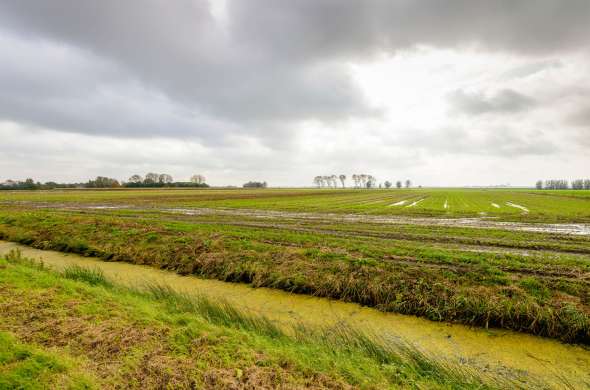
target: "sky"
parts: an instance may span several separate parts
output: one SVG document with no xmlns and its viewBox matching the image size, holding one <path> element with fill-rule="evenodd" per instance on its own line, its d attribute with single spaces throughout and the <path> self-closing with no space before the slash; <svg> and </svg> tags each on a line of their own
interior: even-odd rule
<svg viewBox="0 0 590 390">
<path fill-rule="evenodd" d="M 532 185 L 537 179 L 590 177 L 590 1 L 586 0 L 219 0 L 98 0 L 3 0 L 0 6 L 0 180 L 33 178 L 40 181 L 81 182 L 100 175 L 125 180 L 133 174 L 169 173 L 177 180 L 187 180 L 192 174 L 203 174 L 210 185 L 239 185 L 250 180 L 267 181 L 270 186 L 311 186 L 314 175 L 370 173 L 380 182 L 410 179 L 423 186 Z"/>
</svg>

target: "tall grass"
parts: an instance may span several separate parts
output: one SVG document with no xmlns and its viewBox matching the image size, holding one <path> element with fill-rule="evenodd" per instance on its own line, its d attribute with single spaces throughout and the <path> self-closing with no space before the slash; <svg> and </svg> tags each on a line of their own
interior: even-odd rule
<svg viewBox="0 0 590 390">
<path fill-rule="evenodd" d="M 408 381 L 420 379 L 441 385 L 446 388 L 457 389 L 471 388 L 475 389 L 518 388 L 543 387 L 531 384 L 530 377 L 526 383 L 519 382 L 518 377 L 494 376 L 472 367 L 464 367 L 446 360 L 429 356 L 412 345 L 390 337 L 353 327 L 345 323 L 341 323 L 328 327 L 312 327 L 299 323 L 278 324 L 266 317 L 246 313 L 225 301 L 214 301 L 200 295 L 193 295 L 177 291 L 168 285 L 153 283 L 134 288 L 127 288 L 113 284 L 100 269 L 71 265 L 58 274 L 62 277 L 86 283 L 95 286 L 103 286 L 111 289 L 115 292 L 126 292 L 166 304 L 168 311 L 175 313 L 190 313 L 201 317 L 208 322 L 217 325 L 239 329 L 272 339 L 284 345 L 294 344 L 303 345 L 329 353 L 339 359 L 360 355 L 373 360 L 385 367 L 390 365 L 399 368 L 398 372 L 404 377 L 396 378 L 400 384 L 408 385 Z M 7 254 L 6 259 L 11 262 L 39 268 L 39 263 L 23 257 L 19 250 Z"/>
<path fill-rule="evenodd" d="M 172 287 L 162 284 L 148 284 L 143 289 L 148 295 L 157 300 L 166 302 L 174 311 L 187 312 L 198 314 L 210 322 L 220 325 L 229 326 L 251 331 L 274 338 L 285 337 L 285 334 L 279 327 L 266 317 L 262 317 L 247 315 L 242 312 L 233 306 L 226 302 L 214 302 L 202 296 L 190 295 L 175 291 Z"/>
<path fill-rule="evenodd" d="M 3 257 L 8 261 L 12 263 L 26 265 L 37 269 L 41 269 L 41 270 L 46 268 L 43 262 L 38 260 L 22 256 L 22 251 L 18 248 L 16 248 L 11 250 Z"/>
<path fill-rule="evenodd" d="M 203 296 L 186 294 L 175 290 L 170 286 L 163 284 L 149 284 L 138 290 L 156 300 L 166 302 L 171 310 L 197 314 L 211 323 L 241 329 L 279 340 L 284 343 L 294 343 L 312 345 L 330 351 L 335 355 L 361 354 L 384 365 L 395 365 L 411 372 L 418 378 L 425 379 L 454 388 L 475 388 L 479 389 L 504 388 L 521 388 L 520 382 L 509 379 L 493 377 L 482 372 L 453 364 L 444 360 L 432 358 L 411 345 L 392 338 L 388 338 L 353 327 L 343 322 L 331 327 L 311 327 L 301 324 L 278 324 L 263 316 L 247 314 L 227 302 L 211 300 Z"/>
<path fill-rule="evenodd" d="M 62 272 L 63 277 L 74 280 L 82 281 L 92 285 L 100 285 L 108 287 L 112 286 L 112 284 L 106 277 L 101 269 L 96 267 L 92 268 L 83 267 L 78 265 L 71 265 L 64 268 Z"/>
</svg>

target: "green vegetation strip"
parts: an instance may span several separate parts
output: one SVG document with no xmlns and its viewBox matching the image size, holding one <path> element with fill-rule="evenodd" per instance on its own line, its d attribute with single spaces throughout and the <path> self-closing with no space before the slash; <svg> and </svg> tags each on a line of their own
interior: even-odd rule
<svg viewBox="0 0 590 390">
<path fill-rule="evenodd" d="M 429 245 L 418 238 L 399 240 L 380 237 L 358 237 L 345 225 L 339 227 L 344 236 L 311 232 L 294 231 L 281 227 L 238 226 L 199 220 L 168 220 L 161 216 L 128 218 L 115 215 L 91 215 L 45 211 L 0 211 L 0 239 L 11 240 L 36 247 L 99 257 L 105 260 L 145 264 L 186 274 L 280 289 L 293 292 L 340 299 L 375 307 L 381 310 L 417 315 L 440 321 L 451 321 L 480 326 L 505 328 L 590 345 L 590 263 L 587 256 L 558 253 L 538 254 L 498 253 L 442 247 L 437 243 Z M 492 231 L 490 239 L 496 239 L 508 244 L 525 240 L 527 235 Z M 432 235 L 461 234 L 477 242 L 472 229 L 451 230 L 444 228 Z M 558 239 L 551 235 L 529 235 L 539 242 L 555 243 Z M 571 238 L 571 245 L 588 248 L 587 238 Z M 354 229 L 377 229 L 359 225 Z"/>
<path fill-rule="evenodd" d="M 246 314 L 223 302 L 214 302 L 201 297 L 181 294 L 162 284 L 130 289 L 115 285 L 97 269 L 70 267 L 59 273 L 47 269 L 40 263 L 24 258 L 15 250 L 4 260 L 0 260 L 0 308 L 4 314 L 0 320 L 0 388 L 209 388 L 404 388 L 436 388 L 447 389 L 526 388 L 541 385 L 529 379 L 510 375 L 500 377 L 432 359 L 410 346 L 344 326 L 326 329 L 297 327 L 285 329 L 264 318 Z"/>
</svg>

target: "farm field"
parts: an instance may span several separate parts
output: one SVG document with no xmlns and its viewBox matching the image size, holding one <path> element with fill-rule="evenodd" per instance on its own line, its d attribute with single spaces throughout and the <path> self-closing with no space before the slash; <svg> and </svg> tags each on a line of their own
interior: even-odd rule
<svg viewBox="0 0 590 390">
<path fill-rule="evenodd" d="M 356 190 L 312 189 L 212 190 L 99 190 L 0 192 L 0 240 L 13 241 L 36 248 L 74 253 L 107 261 L 145 265 L 175 273 L 356 303 L 382 311 L 412 315 L 438 322 L 456 323 L 486 329 L 504 329 L 557 340 L 587 349 L 590 343 L 590 198 L 582 191 L 489 190 L 465 189 Z M 381 388 L 389 379 L 377 376 L 363 385 L 358 378 L 342 378 L 340 370 L 322 372 L 332 379 L 355 386 Z M 418 380 L 444 387 L 444 380 L 421 376 Z M 293 381 L 306 381 L 301 376 Z"/>
<path fill-rule="evenodd" d="M 520 189 L 516 190 L 474 189 L 399 189 L 379 190 L 323 189 L 270 189 L 258 190 L 224 189 L 191 190 L 177 189 L 121 189 L 117 190 L 78 190 L 26 192 L 20 191 L 11 192 L 5 191 L 0 192 L 0 202 L 7 204 L 21 203 L 26 204 L 62 203 L 66 205 L 92 205 L 133 206 L 149 208 L 219 208 L 328 213 L 351 213 L 369 215 L 416 216 L 457 218 L 462 217 L 488 218 L 492 220 L 557 223 L 570 222 L 579 223 L 590 222 L 589 191 L 557 191 Z"/>
</svg>

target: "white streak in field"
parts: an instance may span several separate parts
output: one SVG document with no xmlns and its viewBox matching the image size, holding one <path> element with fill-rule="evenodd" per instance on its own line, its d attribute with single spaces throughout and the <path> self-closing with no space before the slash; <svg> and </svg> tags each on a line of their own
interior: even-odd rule
<svg viewBox="0 0 590 390">
<path fill-rule="evenodd" d="M 399 206 L 404 205 L 407 201 L 405 200 L 403 200 L 396 203 L 392 204 L 389 205 L 389 207 L 395 206 Z"/>
<path fill-rule="evenodd" d="M 500 208 L 500 206 L 499 205 L 495 203 L 491 203 L 492 206 L 496 208 Z"/>
<path fill-rule="evenodd" d="M 415 206 L 425 199 L 425 198 L 418 200 L 407 206 L 405 207 L 413 207 Z"/>
<path fill-rule="evenodd" d="M 444 207 L 444 209 L 448 209 L 449 205 L 448 207 L 448 200 L 445 200 Z"/>
<path fill-rule="evenodd" d="M 530 212 L 529 211 L 529 209 L 523 206 L 516 204 L 515 204 L 511 202 L 506 202 L 506 205 L 523 210 L 526 213 Z"/>
</svg>

